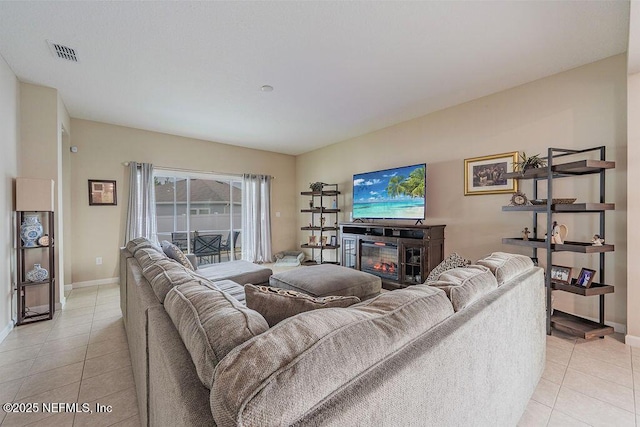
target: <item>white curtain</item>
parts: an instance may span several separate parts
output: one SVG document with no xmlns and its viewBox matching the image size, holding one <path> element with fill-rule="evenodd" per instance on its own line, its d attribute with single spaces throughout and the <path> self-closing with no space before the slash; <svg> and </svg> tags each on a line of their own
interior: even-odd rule
<svg viewBox="0 0 640 427">
<path fill-rule="evenodd" d="M 156 206 L 155 205 L 155 190 L 153 174 L 153 165 L 148 163 L 138 163 L 133 161 L 129 163 L 130 171 L 130 187 L 125 243 L 137 237 L 144 237 L 157 244 Z"/>
<path fill-rule="evenodd" d="M 271 176 L 260 175 L 244 174 L 242 186 L 242 259 L 247 261 L 259 263 L 268 262 L 272 262 L 271 235 L 270 210 L 270 198 Z"/>
</svg>

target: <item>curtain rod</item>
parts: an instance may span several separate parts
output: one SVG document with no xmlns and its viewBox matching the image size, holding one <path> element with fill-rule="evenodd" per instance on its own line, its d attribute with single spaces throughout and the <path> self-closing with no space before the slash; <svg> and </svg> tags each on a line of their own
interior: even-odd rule
<svg viewBox="0 0 640 427">
<path fill-rule="evenodd" d="M 242 177 L 243 174 L 233 173 L 228 173 L 209 171 L 203 171 L 188 169 L 172 167 L 160 166 L 154 165 L 154 168 L 157 169 L 173 171 L 184 172 L 196 173 L 211 174 Z M 126 161 L 121 164 L 127 167 L 131 164 L 129 161 Z M 275 179 L 275 176 L 271 176 L 272 179 Z"/>
</svg>

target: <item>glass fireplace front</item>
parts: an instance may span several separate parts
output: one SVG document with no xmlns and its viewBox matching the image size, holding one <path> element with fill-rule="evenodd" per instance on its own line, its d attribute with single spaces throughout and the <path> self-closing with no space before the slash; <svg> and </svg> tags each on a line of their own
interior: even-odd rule
<svg viewBox="0 0 640 427">
<path fill-rule="evenodd" d="M 398 280 L 398 247 L 394 244 L 382 242 L 373 242 L 363 241 L 361 244 L 361 257 L 360 261 L 361 271 L 373 274 L 385 279 L 396 281 Z"/>
</svg>

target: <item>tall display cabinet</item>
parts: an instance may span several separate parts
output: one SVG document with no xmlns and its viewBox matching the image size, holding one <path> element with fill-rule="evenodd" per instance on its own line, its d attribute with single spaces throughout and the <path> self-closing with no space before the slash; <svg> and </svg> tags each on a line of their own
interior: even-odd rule
<svg viewBox="0 0 640 427">
<path fill-rule="evenodd" d="M 16 178 L 16 222 L 15 226 L 16 244 L 16 282 L 15 287 L 17 302 L 17 315 L 16 324 L 21 325 L 40 321 L 53 319 L 55 312 L 55 295 L 56 279 L 55 248 L 54 181 L 49 179 L 23 178 Z"/>
<path fill-rule="evenodd" d="M 614 332 L 613 327 L 605 325 L 605 295 L 614 292 L 614 286 L 606 284 L 605 267 L 605 254 L 614 251 L 614 245 L 610 244 L 595 245 L 591 242 L 565 241 L 561 244 L 554 244 L 538 231 L 538 214 L 546 215 L 546 230 L 552 230 L 555 214 L 597 214 L 599 222 L 599 235 L 606 237 L 605 222 L 605 213 L 615 209 L 615 204 L 606 202 L 606 188 L 605 183 L 606 171 L 615 168 L 615 162 L 606 160 L 606 150 L 604 146 L 579 150 L 557 148 L 548 148 L 547 167 L 506 174 L 508 178 L 533 182 L 533 199 L 538 200 L 539 183 L 546 183 L 547 198 L 545 204 L 529 204 L 521 206 L 504 206 L 501 210 L 512 212 L 533 212 L 532 230 L 533 238 L 504 238 L 502 243 L 533 248 L 533 257 L 537 258 L 539 249 L 545 250 L 547 266 L 545 276 L 547 316 L 547 334 L 554 328 L 586 339 L 605 336 Z M 561 251 L 597 255 L 599 259 L 598 283 L 593 283 L 588 287 L 578 286 L 574 278 L 569 284 L 555 282 L 551 276 L 554 254 Z M 599 195 L 598 200 L 581 203 L 561 203 L 561 200 L 553 200 L 555 179 L 576 177 L 590 174 L 594 179 L 593 186 L 598 189 Z M 599 300 L 599 311 L 598 322 L 579 316 L 552 309 L 552 294 L 553 290 L 567 292 L 587 297 L 597 296 Z M 596 159 L 571 160 L 576 157 L 599 157 Z"/>
<path fill-rule="evenodd" d="M 38 321 L 53 319 L 55 311 L 55 261 L 54 238 L 54 212 L 50 211 L 42 212 L 32 212 L 19 211 L 17 217 L 17 262 L 18 266 L 17 273 L 17 326 Z M 21 229 L 25 219 L 29 215 L 38 217 L 42 226 L 43 232 L 34 246 L 27 246 L 21 237 Z M 37 294 L 36 298 L 46 292 L 46 304 L 38 303 L 38 309 L 34 309 L 27 304 L 28 294 Z M 45 278 L 43 271 L 48 272 Z"/>
</svg>

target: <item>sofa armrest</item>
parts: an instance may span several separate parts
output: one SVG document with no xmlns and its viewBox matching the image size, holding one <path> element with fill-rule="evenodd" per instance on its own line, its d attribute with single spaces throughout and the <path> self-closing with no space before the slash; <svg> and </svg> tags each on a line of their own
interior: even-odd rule
<svg viewBox="0 0 640 427">
<path fill-rule="evenodd" d="M 149 334 L 149 426 L 215 426 L 209 403 L 209 390 L 204 387 L 198 377 L 190 355 L 183 343 L 175 327 L 162 305 L 148 309 Z"/>
</svg>

